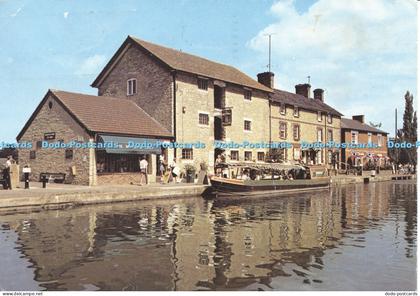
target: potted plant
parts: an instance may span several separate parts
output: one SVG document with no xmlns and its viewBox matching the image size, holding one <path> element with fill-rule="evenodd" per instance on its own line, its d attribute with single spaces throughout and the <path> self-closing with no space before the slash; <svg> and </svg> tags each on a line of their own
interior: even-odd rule
<svg viewBox="0 0 420 296">
<path fill-rule="evenodd" d="M 194 166 L 190 164 L 186 164 L 184 168 L 186 172 L 186 175 L 187 183 L 192 183 L 194 182 L 195 172 L 196 171 L 195 166 Z"/>
<path fill-rule="evenodd" d="M 208 167 L 208 166 L 206 162 L 204 161 L 203 160 L 200 164 L 200 167 L 201 171 L 206 171 L 207 173 Z"/>
</svg>

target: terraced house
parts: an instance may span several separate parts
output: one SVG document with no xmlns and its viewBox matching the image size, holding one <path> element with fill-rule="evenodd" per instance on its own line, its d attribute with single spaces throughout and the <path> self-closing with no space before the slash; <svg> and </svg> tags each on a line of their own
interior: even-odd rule
<svg viewBox="0 0 420 296">
<path fill-rule="evenodd" d="M 258 74 L 258 81 L 274 90 L 270 95 L 270 140 L 275 142 L 284 141 L 292 144 L 292 148 L 287 149 L 283 148 L 280 152 L 280 158 L 284 160 L 295 161 L 300 161 L 308 165 L 325 165 L 337 168 L 340 157 L 340 153 L 339 149 L 331 148 L 317 148 L 317 146 L 301 145 L 304 141 L 309 144 L 317 143 L 321 143 L 325 144 L 331 141 L 340 143 L 340 119 L 342 114 L 324 102 L 324 89 L 315 89 L 311 98 L 311 84 L 299 84 L 295 86 L 296 93 L 292 93 L 274 88 L 274 73 L 267 72 Z"/>
<path fill-rule="evenodd" d="M 218 154 L 225 153 L 228 161 L 244 161 L 263 160 L 268 149 L 249 149 L 241 147 L 237 149 L 219 149 L 214 146 L 214 140 L 240 143 L 244 141 L 253 142 L 267 142 L 269 138 L 269 95 L 273 90 L 231 66 L 215 62 L 193 55 L 128 36 L 128 37 L 98 76 L 91 86 L 98 88 L 99 96 L 110 96 L 133 101 L 171 132 L 177 143 L 193 143 L 199 141 L 205 144 L 205 149 L 186 148 L 180 149 L 168 149 L 163 153 L 169 162 L 174 156 L 183 164 L 191 163 L 197 166 L 201 162 L 206 162 L 211 169 Z"/>
</svg>

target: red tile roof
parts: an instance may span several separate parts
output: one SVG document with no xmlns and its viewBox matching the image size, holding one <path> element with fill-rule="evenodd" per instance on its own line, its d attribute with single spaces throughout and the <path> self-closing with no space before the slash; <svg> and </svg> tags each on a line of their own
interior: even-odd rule
<svg viewBox="0 0 420 296">
<path fill-rule="evenodd" d="M 102 96 L 96 96 L 69 92 L 58 90 L 51 90 L 51 92 L 86 128 L 90 131 L 100 133 L 125 134 L 147 136 L 170 137 L 172 136 L 170 132 L 132 101 L 125 99 Z"/>
</svg>

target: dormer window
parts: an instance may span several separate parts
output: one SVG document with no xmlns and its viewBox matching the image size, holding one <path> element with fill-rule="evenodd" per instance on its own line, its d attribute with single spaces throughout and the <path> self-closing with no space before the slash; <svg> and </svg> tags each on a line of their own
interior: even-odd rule
<svg viewBox="0 0 420 296">
<path fill-rule="evenodd" d="M 207 92 L 208 88 L 208 80 L 204 78 L 197 78 L 197 82 L 198 88 L 202 90 L 206 90 Z"/>
<path fill-rule="evenodd" d="M 293 112 L 294 116 L 295 117 L 299 117 L 299 110 L 298 106 L 294 106 L 294 114 Z"/>
<path fill-rule="evenodd" d="M 285 115 L 286 113 L 286 107 L 284 103 L 283 102 L 280 106 L 280 113 L 281 115 Z"/>
<path fill-rule="evenodd" d="M 133 95 L 137 93 L 137 79 L 133 79 L 135 78 L 131 79 L 128 79 L 127 82 L 127 95 L 129 96 Z"/>
</svg>

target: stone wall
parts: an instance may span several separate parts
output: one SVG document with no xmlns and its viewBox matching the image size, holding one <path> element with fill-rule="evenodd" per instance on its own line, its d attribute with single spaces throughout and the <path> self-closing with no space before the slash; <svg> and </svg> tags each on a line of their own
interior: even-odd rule
<svg viewBox="0 0 420 296">
<path fill-rule="evenodd" d="M 56 173 L 66 173 L 66 183 L 78 184 L 85 185 L 89 184 L 89 149 L 73 149 L 73 159 L 65 159 L 65 149 L 51 149 L 37 148 L 36 142 L 44 140 L 44 133 L 55 132 L 55 139 L 48 142 L 56 142 L 60 140 L 67 143 L 73 140 L 86 142 L 89 141 L 89 136 L 83 128 L 68 114 L 54 97 L 50 96 L 46 100 L 35 118 L 22 136 L 19 142 L 32 142 L 33 149 L 19 149 L 19 163 L 21 170 L 25 165 L 29 164 L 32 171 L 30 177 L 30 181 L 39 181 L 39 177 L 41 172 Z M 30 159 L 30 151 L 35 151 L 36 159 Z M 71 169 L 74 165 L 76 169 L 76 175 L 71 175 Z M 50 109 L 49 106 L 50 101 L 52 105 Z"/>
<path fill-rule="evenodd" d="M 145 111 L 170 131 L 172 131 L 173 119 L 173 102 L 172 98 L 173 94 L 173 78 L 169 71 L 159 63 L 134 45 L 128 45 L 128 48 L 109 73 L 101 83 L 98 88 L 98 95 L 109 96 L 120 98 L 129 99 L 133 101 Z M 133 95 L 127 95 L 127 80 L 133 78 L 137 79 L 137 93 Z"/>
<path fill-rule="evenodd" d="M 290 106 L 286 105 L 286 110 L 285 114 L 281 114 L 279 104 L 271 104 L 271 135 L 272 141 L 285 141 L 291 143 L 296 146 L 302 142 L 312 143 L 317 142 L 317 133 L 318 129 L 322 129 L 323 137 L 324 142 L 328 142 L 328 130 L 333 130 L 333 141 L 337 143 L 341 142 L 341 136 L 340 132 L 341 122 L 340 118 L 336 116 L 332 116 L 332 122 L 328 124 L 327 113 L 322 113 L 321 121 L 319 121 L 317 112 L 306 110 L 299 108 L 299 117 L 294 117 L 294 108 Z M 286 122 L 287 126 L 287 135 L 286 139 L 280 138 L 280 122 Z M 296 123 L 300 128 L 300 138 L 297 142 L 293 136 L 293 127 Z M 288 155 L 288 159 L 293 159 L 293 148 L 289 148 L 287 153 Z M 323 163 L 325 163 L 327 159 L 327 149 L 323 149 Z M 308 100 L 312 100 L 310 97 Z"/>
<path fill-rule="evenodd" d="M 211 172 L 214 161 L 214 117 L 221 112 L 214 109 L 214 80 L 208 79 L 208 90 L 200 90 L 197 85 L 197 77 L 194 75 L 180 74 L 178 72 L 176 83 L 177 84 L 176 103 L 176 126 L 177 130 L 176 137 L 178 142 L 193 142 L 200 141 L 206 145 L 206 149 L 193 149 L 194 160 L 181 160 L 182 149 L 177 149 L 177 157 L 182 165 L 189 164 L 193 164 L 198 168 L 200 162 L 205 161 L 209 166 Z M 263 141 L 268 142 L 269 136 L 269 107 L 266 93 L 254 91 L 251 102 L 244 99 L 244 88 L 239 86 L 233 85 L 227 83 L 225 90 L 225 107 L 232 107 L 232 125 L 225 127 L 226 141 L 244 142 L 242 141 L 257 142 Z M 209 115 L 209 125 L 204 125 L 199 124 L 199 113 L 205 113 Z M 244 119 L 248 119 L 252 121 L 252 130 L 249 132 L 244 131 Z M 253 152 L 253 158 L 257 157 L 257 151 L 266 151 L 266 149 L 245 149 Z M 244 149 L 239 149 L 240 160 L 244 160 Z M 230 155 L 228 148 L 225 155 Z"/>
<path fill-rule="evenodd" d="M 132 173 L 120 173 L 98 174 L 97 177 L 97 185 L 114 185 L 129 184 L 133 183 L 134 184 L 139 184 L 140 182 L 140 172 L 136 172 Z"/>
</svg>

